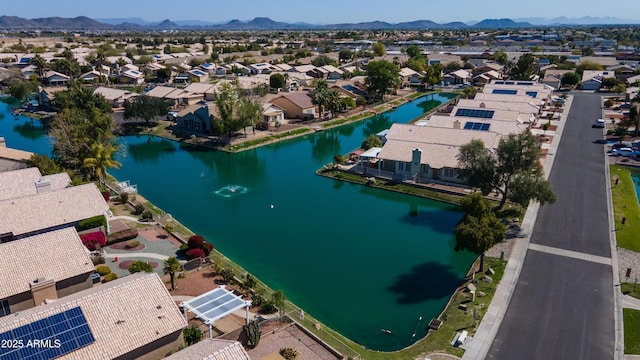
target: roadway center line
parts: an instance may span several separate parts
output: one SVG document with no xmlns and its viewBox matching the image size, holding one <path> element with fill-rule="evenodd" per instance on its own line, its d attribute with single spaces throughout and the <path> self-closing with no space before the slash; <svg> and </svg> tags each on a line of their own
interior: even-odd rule
<svg viewBox="0 0 640 360">
<path fill-rule="evenodd" d="M 538 244 L 530 243 L 529 250 L 533 250 L 561 256 L 563 256 L 583 260 L 602 264 L 611 266 L 612 262 L 611 258 L 588 254 L 574 251 L 557 248 Z"/>
</svg>

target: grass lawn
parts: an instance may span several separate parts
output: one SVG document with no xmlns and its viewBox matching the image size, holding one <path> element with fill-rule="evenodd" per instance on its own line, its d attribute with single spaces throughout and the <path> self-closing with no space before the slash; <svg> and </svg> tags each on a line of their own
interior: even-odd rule
<svg viewBox="0 0 640 360">
<path fill-rule="evenodd" d="M 631 175 L 631 169 L 623 166 L 611 165 L 610 170 L 611 182 L 617 244 L 620 247 L 634 251 L 640 252 L 640 239 L 637 234 L 640 233 L 640 209 L 635 191 L 635 187 Z M 626 218 L 624 226 L 622 223 L 622 218 Z M 616 186 L 616 179 L 618 179 L 618 183 Z"/>
<path fill-rule="evenodd" d="M 638 336 L 640 333 L 640 310 L 628 309 L 624 308 L 623 311 L 624 333 L 624 354 L 640 354 L 640 336 Z"/>
<path fill-rule="evenodd" d="M 620 288 L 621 291 L 623 295 L 629 295 L 635 298 L 636 298 L 640 299 L 640 284 L 635 285 L 636 289 L 634 292 L 634 284 L 632 283 L 621 283 Z"/>
</svg>

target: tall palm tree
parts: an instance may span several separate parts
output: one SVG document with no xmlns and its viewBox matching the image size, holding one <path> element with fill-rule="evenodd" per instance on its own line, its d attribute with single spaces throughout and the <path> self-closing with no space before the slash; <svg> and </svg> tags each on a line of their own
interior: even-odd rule
<svg viewBox="0 0 640 360">
<path fill-rule="evenodd" d="M 106 168 L 119 168 L 122 164 L 112 158 L 118 149 L 110 144 L 105 145 L 99 142 L 94 142 L 91 146 L 92 157 L 88 157 L 83 160 L 83 168 L 89 169 L 91 177 L 98 180 L 103 180 L 106 175 Z"/>
<path fill-rule="evenodd" d="M 170 257 L 163 261 L 163 274 L 167 275 L 167 273 L 170 277 L 171 285 L 171 291 L 175 290 L 175 286 L 174 281 L 176 272 L 180 271 L 181 266 L 179 260 L 175 257 Z"/>
<path fill-rule="evenodd" d="M 30 63 L 36 67 L 37 72 L 40 79 L 44 76 L 44 70 L 46 65 L 46 61 L 43 57 L 38 54 L 30 60 Z"/>
</svg>

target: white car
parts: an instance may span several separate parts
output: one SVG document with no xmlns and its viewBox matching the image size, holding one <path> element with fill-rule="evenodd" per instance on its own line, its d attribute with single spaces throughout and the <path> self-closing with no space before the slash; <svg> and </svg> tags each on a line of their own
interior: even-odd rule
<svg viewBox="0 0 640 360">
<path fill-rule="evenodd" d="M 605 128 L 605 125 L 606 123 L 604 119 L 597 119 L 595 123 L 592 126 L 592 128 Z"/>
</svg>

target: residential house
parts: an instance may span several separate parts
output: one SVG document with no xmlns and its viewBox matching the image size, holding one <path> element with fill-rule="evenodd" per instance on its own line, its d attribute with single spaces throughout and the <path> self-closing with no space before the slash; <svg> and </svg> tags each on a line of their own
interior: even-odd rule
<svg viewBox="0 0 640 360">
<path fill-rule="evenodd" d="M 460 69 L 453 72 L 443 75 L 443 82 L 446 84 L 461 84 L 470 83 L 472 80 L 472 75 L 470 71 L 464 69 Z"/>
<path fill-rule="evenodd" d="M 159 63 L 155 62 L 150 62 L 152 63 L 147 63 L 145 66 L 145 68 L 149 73 L 150 76 L 155 78 L 157 75 L 158 70 L 166 69 L 167 68 L 163 65 Z"/>
<path fill-rule="evenodd" d="M 216 93 L 216 87 L 214 84 L 204 83 L 193 83 L 184 88 L 184 90 L 197 94 L 201 94 L 204 96 L 204 100 L 209 101 L 214 101 Z"/>
<path fill-rule="evenodd" d="M 582 79 L 580 84 L 582 90 L 599 90 L 602 84 L 602 80 L 606 78 L 611 78 L 615 77 L 615 71 L 587 70 L 583 71 Z"/>
<path fill-rule="evenodd" d="M 316 106 L 312 103 L 311 98 L 307 92 L 298 91 L 296 92 L 291 92 L 280 96 L 272 100 L 271 103 L 284 110 L 285 117 L 291 119 L 295 119 L 310 120 L 318 117 Z"/>
<path fill-rule="evenodd" d="M 485 72 L 484 72 L 477 75 L 472 78 L 473 84 L 475 86 L 482 86 L 490 83 L 494 80 L 498 80 L 502 79 L 502 74 L 494 70 L 490 70 Z"/>
<path fill-rule="evenodd" d="M 417 182 L 427 182 L 440 181 L 456 183 L 462 183 L 458 176 L 458 164 L 457 155 L 461 146 L 466 144 L 475 139 L 482 141 L 488 149 L 496 149 L 502 134 L 482 129 L 476 130 L 399 124 L 395 123 L 391 127 L 386 135 L 387 140 L 378 156 L 380 162 L 379 169 L 383 171 L 390 172 L 393 178 L 404 180 L 410 179 Z"/>
<path fill-rule="evenodd" d="M 291 66 L 285 63 L 281 63 L 279 64 L 273 64 L 273 67 L 276 69 L 273 71 L 284 72 L 288 72 L 293 71 L 294 68 Z"/>
<path fill-rule="evenodd" d="M 193 69 L 187 72 L 189 76 L 190 81 L 200 83 L 205 83 L 209 82 L 209 74 L 199 69 Z"/>
<path fill-rule="evenodd" d="M 251 70 L 251 74 L 270 74 L 274 71 L 276 71 L 272 65 L 268 63 L 255 63 L 257 64 L 252 64 L 247 67 Z"/>
<path fill-rule="evenodd" d="M 24 78 L 28 79 L 29 78 L 33 75 L 39 77 L 39 74 L 36 66 L 34 65 L 29 65 L 20 69 L 21 72 Z"/>
<path fill-rule="evenodd" d="M 79 76 L 78 79 L 86 83 L 95 83 L 102 82 L 104 77 L 105 80 L 107 78 L 97 70 L 92 70 L 90 71 L 85 73 Z"/>
<path fill-rule="evenodd" d="M 121 63 L 128 64 L 133 64 L 133 63 L 132 59 L 131 59 L 126 56 L 109 56 L 105 58 L 105 61 L 110 64 L 117 64 Z"/>
<path fill-rule="evenodd" d="M 19 240 L 0 244 L 0 251 L 6 259 L 14 259 L 10 261 L 1 262 L 0 280 L 3 285 L 0 289 L 0 317 L 29 309 L 49 301 L 54 301 L 60 298 L 93 287 L 91 276 L 95 269 L 87 251 L 74 227 L 65 228 L 23 238 Z"/>
<path fill-rule="evenodd" d="M 62 86 L 67 84 L 67 83 L 70 79 L 70 77 L 64 74 L 54 71 L 50 70 L 45 72 L 43 78 L 42 77 L 43 82 L 52 86 Z"/>
<path fill-rule="evenodd" d="M 68 87 L 64 86 L 50 86 L 46 87 L 38 86 L 38 102 L 41 109 L 48 110 L 53 110 L 54 108 L 55 93 L 62 91 L 66 91 Z"/>
<path fill-rule="evenodd" d="M 562 85 L 562 77 L 567 73 L 572 72 L 572 70 L 565 70 L 549 69 L 545 71 L 545 75 L 541 81 L 541 83 L 551 87 L 555 90 L 559 90 Z"/>
<path fill-rule="evenodd" d="M 330 73 L 329 70 L 328 70 L 323 67 L 315 67 L 314 69 L 306 73 L 309 75 L 315 77 L 313 78 L 322 79 L 328 79 Z"/>
<path fill-rule="evenodd" d="M 514 111 L 524 114 L 528 114 L 539 115 L 541 112 L 541 107 L 536 105 L 532 102 L 518 102 L 504 101 L 490 100 L 468 99 L 461 98 L 457 102 L 456 106 L 463 108 L 490 109 Z"/>
<path fill-rule="evenodd" d="M 486 73 L 492 71 L 494 71 L 501 75 L 498 77 L 501 78 L 504 72 L 504 66 L 497 63 L 481 61 L 473 70 L 472 74 L 475 76 Z"/>
<path fill-rule="evenodd" d="M 127 70 L 123 72 L 122 72 L 118 75 L 117 76 L 118 81 L 121 83 L 138 85 L 144 83 L 145 79 L 144 73 L 143 73 L 138 70 Z"/>
<path fill-rule="evenodd" d="M 485 85 L 482 91 L 484 93 L 503 95 L 527 95 L 537 99 L 550 99 L 553 89 L 549 86 L 532 81 L 512 81 L 494 80 L 489 84 Z"/>
<path fill-rule="evenodd" d="M 268 130 L 272 126 L 277 126 L 283 122 L 285 117 L 285 113 L 283 109 L 271 103 L 263 103 L 262 106 L 263 109 L 262 114 L 262 118 L 260 126 L 260 130 Z"/>
<path fill-rule="evenodd" d="M 7 316 L 0 317 L 0 337 L 4 339 L 17 339 L 24 335 L 31 339 L 59 339 L 60 346 L 25 347 L 8 349 L 3 349 L 3 354 L 12 359 L 21 359 L 33 355 L 64 360 L 81 359 L 133 359 L 148 360 L 161 358 L 168 353 L 176 350 L 183 345 L 182 331 L 188 324 L 167 290 L 163 282 L 157 274 L 137 273 L 60 298 L 54 301 Z M 69 266 L 68 262 L 57 263 L 58 268 Z M 35 261 L 41 264 L 44 256 Z M 64 250 L 59 247 L 52 252 Z"/>
<path fill-rule="evenodd" d="M 172 87 L 162 86 L 157 86 L 145 94 L 148 96 L 167 100 L 171 103 L 173 107 L 193 105 L 199 102 L 204 100 L 205 95 L 202 93 L 196 93 L 189 91 L 185 89 L 181 89 Z"/>
<path fill-rule="evenodd" d="M 405 68 L 401 68 L 399 73 L 401 80 L 401 85 L 402 87 L 411 86 L 420 86 L 422 82 L 421 83 L 421 78 L 419 73 L 407 67 L 403 67 Z"/>
<path fill-rule="evenodd" d="M 316 76 L 315 69 L 317 68 L 313 65 L 310 64 L 306 65 L 294 66 L 294 71 L 298 73 L 305 74 L 306 74 L 315 78 Z"/>
<path fill-rule="evenodd" d="M 632 76 L 626 79 L 626 82 L 628 86 L 636 85 L 640 83 L 640 75 L 635 75 L 637 76 Z"/>
<path fill-rule="evenodd" d="M 33 153 L 7 147 L 4 137 L 0 137 L 0 173 L 10 171 L 22 169 L 27 167 L 27 161 L 32 157 Z"/>
<path fill-rule="evenodd" d="M 96 185 L 92 183 L 55 190 L 51 190 L 52 185 L 50 181 L 43 180 L 36 182 L 37 194 L 4 200 L 0 200 L 0 242 L 6 242 L 70 226 L 76 225 L 79 221 L 94 217 L 101 216 L 108 217 L 109 207 Z"/>
<path fill-rule="evenodd" d="M 212 121 L 210 107 L 204 102 L 202 103 L 188 106 L 177 114 L 176 119 L 178 126 L 197 132 L 204 133 L 211 133 L 212 129 Z"/>
<path fill-rule="evenodd" d="M 206 72 L 210 75 L 217 75 L 216 72 L 216 71 L 219 67 L 214 63 L 206 63 L 199 65 L 198 68 Z M 224 71 L 225 74 L 226 72 L 226 70 L 222 70 Z"/>
<path fill-rule="evenodd" d="M 536 98 L 524 94 L 522 95 L 517 94 L 515 95 L 504 94 L 490 93 L 477 93 L 474 97 L 475 100 L 488 101 L 508 102 L 519 103 L 528 103 L 541 107 L 545 104 L 548 99 Z"/>
<path fill-rule="evenodd" d="M 326 71 L 326 79 L 331 80 L 337 80 L 342 79 L 343 75 L 344 75 L 344 71 L 332 65 L 325 65 L 320 68 Z"/>
<path fill-rule="evenodd" d="M 125 101 L 129 101 L 136 97 L 138 97 L 140 94 L 126 90 L 115 88 L 99 87 L 94 90 L 94 93 L 102 95 L 114 108 L 120 108 L 124 106 Z"/>
</svg>

